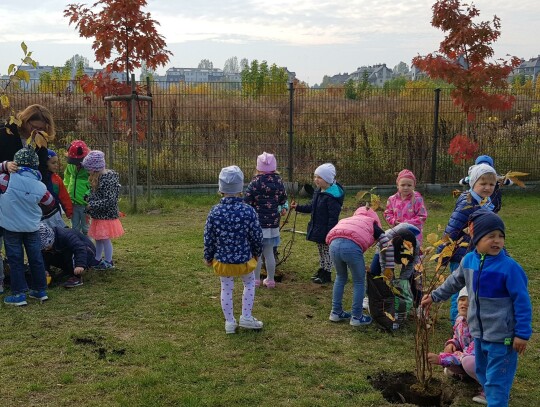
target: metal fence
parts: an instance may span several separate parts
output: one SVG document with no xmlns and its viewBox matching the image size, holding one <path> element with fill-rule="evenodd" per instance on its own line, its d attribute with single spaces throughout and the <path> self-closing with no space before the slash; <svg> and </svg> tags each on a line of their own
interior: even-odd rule
<svg viewBox="0 0 540 407">
<path fill-rule="evenodd" d="M 435 123 L 435 89 L 409 87 L 399 90 L 368 89 L 355 95 L 355 99 L 347 98 L 343 88 L 316 89 L 270 84 L 262 84 L 241 87 L 238 83 L 169 84 L 152 83 L 149 88 L 142 85 L 142 94 L 152 94 L 151 123 L 147 120 L 147 102 L 139 102 L 137 112 L 138 133 L 135 147 L 139 179 L 143 185 L 149 170 L 152 185 L 174 185 L 215 184 L 220 168 L 234 164 L 239 165 L 247 176 L 254 172 L 257 155 L 264 151 L 276 154 L 279 170 L 287 181 L 310 182 L 314 168 L 324 162 L 332 162 L 337 166 L 338 180 L 345 185 L 377 185 L 394 183 L 396 173 L 405 167 L 411 169 L 422 183 L 453 183 L 463 177 L 474 158 L 465 163 L 455 164 L 448 152 L 450 140 L 457 134 L 467 134 L 479 144 L 478 154 L 487 154 L 493 156 L 498 172 L 519 171 L 531 173 L 525 180 L 540 181 L 540 96 L 532 90 L 523 94 L 517 94 L 512 109 L 504 112 L 482 112 L 473 123 L 466 123 L 465 116 L 451 101 L 449 89 L 441 89 L 438 119 Z M 57 135 L 54 147 L 62 151 L 72 139 L 84 139 L 91 148 L 109 152 L 108 132 L 113 137 L 112 167 L 120 172 L 124 184 L 128 176 L 131 143 L 129 111 L 125 102 L 112 102 L 110 123 L 104 99 L 82 92 L 71 82 L 49 83 L 46 90 L 37 80 L 22 88 L 9 90 L 9 96 L 16 111 L 32 103 L 39 103 L 51 109 L 57 125 Z"/>
</svg>

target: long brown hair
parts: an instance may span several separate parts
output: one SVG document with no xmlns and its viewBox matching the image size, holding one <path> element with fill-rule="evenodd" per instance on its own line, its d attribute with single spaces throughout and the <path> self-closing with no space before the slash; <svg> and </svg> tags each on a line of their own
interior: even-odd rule
<svg viewBox="0 0 540 407">
<path fill-rule="evenodd" d="M 37 104 L 33 104 L 28 106 L 17 114 L 17 118 L 21 120 L 23 127 L 27 123 L 31 121 L 39 120 L 45 123 L 47 128 L 46 132 L 48 136 L 48 142 L 54 139 L 56 133 L 54 120 L 50 111 L 45 107 L 41 105 Z"/>
</svg>

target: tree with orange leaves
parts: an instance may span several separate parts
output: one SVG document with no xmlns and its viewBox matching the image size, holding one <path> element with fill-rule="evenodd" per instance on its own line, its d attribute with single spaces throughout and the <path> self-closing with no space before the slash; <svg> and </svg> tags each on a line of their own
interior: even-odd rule
<svg viewBox="0 0 540 407">
<path fill-rule="evenodd" d="M 157 32 L 156 27 L 159 23 L 151 18 L 150 13 L 141 11 L 147 4 L 147 0 L 100 0 L 89 7 L 84 4 L 68 4 L 64 12 L 64 16 L 69 18 L 69 24 L 75 24 L 81 37 L 94 39 L 92 47 L 95 53 L 96 61 L 114 72 L 126 72 L 128 83 L 130 74 L 134 68 L 140 68 L 143 62 L 151 69 L 166 65 L 172 53 L 166 49 L 166 43 L 164 37 Z M 92 10 L 99 8 L 98 13 Z M 113 53 L 117 55 L 113 58 Z"/>
<path fill-rule="evenodd" d="M 434 27 L 439 28 L 447 34 L 441 43 L 438 52 L 415 57 L 412 62 L 415 66 L 424 71 L 433 79 L 441 79 L 455 86 L 451 93 L 454 103 L 466 113 L 468 122 L 473 121 L 477 113 L 485 109 L 490 110 L 509 110 L 515 98 L 510 95 L 497 93 L 498 90 L 504 89 L 508 86 L 507 78 L 514 68 L 520 64 L 519 58 L 512 56 L 509 60 L 499 59 L 494 62 L 488 62 L 494 55 L 492 44 L 500 37 L 500 19 L 495 15 L 492 21 L 475 22 L 474 19 L 479 16 L 479 10 L 472 4 L 461 4 L 459 0 L 439 0 L 433 6 L 433 15 L 431 23 Z"/>
</svg>

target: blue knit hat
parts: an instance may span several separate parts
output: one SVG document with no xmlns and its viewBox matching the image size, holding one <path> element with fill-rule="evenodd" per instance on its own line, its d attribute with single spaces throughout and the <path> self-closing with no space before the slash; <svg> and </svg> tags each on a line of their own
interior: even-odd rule
<svg viewBox="0 0 540 407">
<path fill-rule="evenodd" d="M 50 149 L 46 150 L 48 151 L 48 159 L 50 159 L 56 156 L 57 156 L 56 152 Z"/>
<path fill-rule="evenodd" d="M 472 242 L 475 247 L 478 244 L 479 240 L 487 234 L 493 231 L 498 230 L 505 234 L 505 226 L 502 220 L 499 216 L 492 212 L 488 210 L 484 209 L 479 209 L 469 216 L 469 225 L 470 233 L 472 236 Z"/>
<path fill-rule="evenodd" d="M 492 167 L 494 167 L 494 163 L 493 158 L 487 155 L 481 155 L 476 158 L 475 163 L 476 165 L 481 164 L 486 164 Z"/>
</svg>

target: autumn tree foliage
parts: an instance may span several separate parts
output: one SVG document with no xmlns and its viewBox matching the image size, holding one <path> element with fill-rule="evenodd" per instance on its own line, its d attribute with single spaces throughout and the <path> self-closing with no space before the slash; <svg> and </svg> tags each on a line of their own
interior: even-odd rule
<svg viewBox="0 0 540 407">
<path fill-rule="evenodd" d="M 143 62 L 151 69 L 166 65 L 172 53 L 166 49 L 166 43 L 164 37 L 157 32 L 156 27 L 159 23 L 151 18 L 150 13 L 141 11 L 147 4 L 147 0 L 99 0 L 89 7 L 85 4 L 68 4 L 63 15 L 69 19 L 69 24 L 75 24 L 81 37 L 94 39 L 92 46 L 95 53 L 96 61 L 115 73 L 125 71 L 129 82 L 129 74 L 136 68 L 140 68 Z"/>
<path fill-rule="evenodd" d="M 511 95 L 496 93 L 508 86 L 507 78 L 514 68 L 520 64 L 519 58 L 512 56 L 509 60 L 499 59 L 489 62 L 495 54 L 491 45 L 499 39 L 501 26 L 499 17 L 494 16 L 492 21 L 474 21 L 479 15 L 479 10 L 472 4 L 461 4 L 459 0 L 440 0 L 433 5 L 433 14 L 431 25 L 447 33 L 437 52 L 422 56 L 415 57 L 412 62 L 418 68 L 428 73 L 431 78 L 442 79 L 455 87 L 451 94 L 454 103 L 466 113 L 469 122 L 474 120 L 476 114 L 484 109 L 491 110 L 505 110 L 510 109 L 514 99 Z"/>
</svg>

